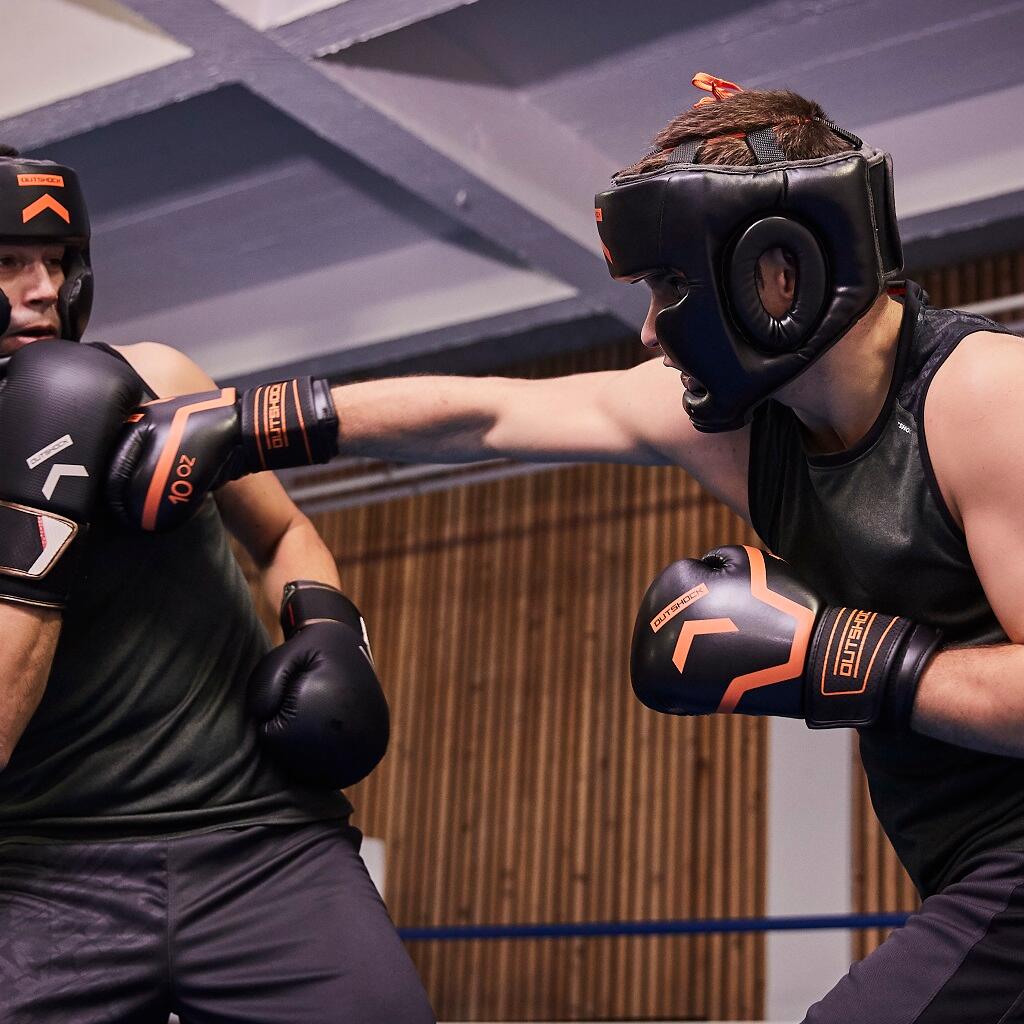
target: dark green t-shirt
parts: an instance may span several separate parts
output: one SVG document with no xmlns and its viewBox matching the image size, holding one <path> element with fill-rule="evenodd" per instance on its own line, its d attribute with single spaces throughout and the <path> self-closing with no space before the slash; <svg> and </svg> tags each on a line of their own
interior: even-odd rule
<svg viewBox="0 0 1024 1024">
<path fill-rule="evenodd" d="M 255 729 L 245 713 L 245 688 L 250 671 L 270 646 L 212 498 L 207 498 L 198 515 L 181 529 L 165 534 L 133 534 L 102 513 L 89 529 L 81 569 L 63 617 L 61 635 L 43 698 L 0 777 L 0 838 L 108 839 L 163 836 L 256 823 L 285 823 L 344 817 L 352 809 L 342 794 L 309 789 L 287 779 L 261 750 Z"/>
</svg>

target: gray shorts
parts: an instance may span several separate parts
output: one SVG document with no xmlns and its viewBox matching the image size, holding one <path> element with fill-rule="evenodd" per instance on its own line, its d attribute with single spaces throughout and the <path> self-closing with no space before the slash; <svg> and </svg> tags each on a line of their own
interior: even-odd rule
<svg viewBox="0 0 1024 1024">
<path fill-rule="evenodd" d="M 1024 1024 L 1024 853 L 1003 851 L 976 863 L 964 878 L 924 901 L 920 910 L 864 960 L 854 965 L 848 975 L 827 995 L 808 1011 L 804 1024 Z"/>
<path fill-rule="evenodd" d="M 421 983 L 358 853 L 359 832 L 336 821 L 294 826 L 252 826 L 166 840 L 0 845 L 0 1024 L 164 1024 L 173 1010 L 184 1024 L 328 1024 L 433 1024 L 434 1018 Z"/>
</svg>

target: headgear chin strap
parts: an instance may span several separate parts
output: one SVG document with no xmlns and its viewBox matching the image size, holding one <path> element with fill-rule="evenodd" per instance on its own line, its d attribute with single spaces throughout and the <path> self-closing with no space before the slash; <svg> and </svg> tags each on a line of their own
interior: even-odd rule
<svg viewBox="0 0 1024 1024">
<path fill-rule="evenodd" d="M 821 356 L 863 316 L 902 267 L 902 253 L 895 214 L 890 157 L 826 121 L 826 125 L 858 148 L 811 160 L 787 161 L 771 127 L 748 133 L 747 141 L 758 162 L 754 167 L 694 164 L 696 150 L 704 140 L 691 140 L 669 153 L 667 165 L 651 172 L 618 175 L 612 189 L 595 196 L 597 224 L 611 275 L 631 282 L 655 275 L 679 278 L 681 299 L 657 314 L 655 325 L 661 348 L 699 384 L 684 391 L 683 404 L 695 427 L 708 433 L 740 428 L 760 403 Z M 758 292 L 756 273 L 760 255 L 777 246 L 792 255 L 795 265 L 795 295 L 788 312 L 777 318 L 765 309 Z"/>
<path fill-rule="evenodd" d="M 17 157 L 0 157 L 0 243 L 31 244 L 60 244 L 65 246 L 64 266 L 65 280 L 57 295 L 62 337 L 75 341 L 80 340 L 89 319 L 93 295 L 93 282 L 89 251 L 90 229 L 88 213 L 76 173 L 71 169 L 49 161 L 24 159 Z M 8 329 L 10 317 L 10 307 L 6 297 L 0 290 L 0 336 Z"/>
</svg>

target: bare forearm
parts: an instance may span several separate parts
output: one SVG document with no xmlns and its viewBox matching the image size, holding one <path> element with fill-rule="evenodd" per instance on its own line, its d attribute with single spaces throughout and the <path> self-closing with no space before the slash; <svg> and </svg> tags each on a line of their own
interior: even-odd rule
<svg viewBox="0 0 1024 1024">
<path fill-rule="evenodd" d="M 339 421 L 339 443 L 341 452 L 402 461 L 446 463 L 508 457 L 526 461 L 612 461 L 650 464 L 663 461 L 609 405 L 610 396 L 636 394 L 639 385 L 624 384 L 626 371 L 607 371 L 541 379 L 427 376 L 373 381 L 332 388 Z M 673 396 L 672 413 L 678 418 L 678 396 Z"/>
<path fill-rule="evenodd" d="M 334 387 L 332 391 L 339 417 L 339 443 L 343 453 L 398 460 L 433 462 L 469 461 L 487 457 L 490 452 L 487 437 L 498 418 L 498 406 L 501 394 L 511 382 L 461 377 L 423 376 L 371 381 Z"/>
<path fill-rule="evenodd" d="M 60 611 L 4 602 L 0 602 L 0 636 L 5 637 L 0 652 L 0 678 L 4 681 L 0 691 L 0 771 L 6 766 L 15 747 L 37 707 L 44 693 L 61 627 Z"/>
<path fill-rule="evenodd" d="M 269 558 L 259 566 L 261 588 L 274 609 L 280 605 L 285 584 L 296 579 L 315 580 L 339 587 L 340 583 L 335 560 L 307 518 L 301 517 L 284 532 Z"/>
<path fill-rule="evenodd" d="M 940 652 L 931 662 L 921 678 L 912 714 L 912 729 L 925 735 L 976 750 L 1024 758 L 1024 645 L 1008 644 L 994 647 L 955 649 Z"/>
</svg>

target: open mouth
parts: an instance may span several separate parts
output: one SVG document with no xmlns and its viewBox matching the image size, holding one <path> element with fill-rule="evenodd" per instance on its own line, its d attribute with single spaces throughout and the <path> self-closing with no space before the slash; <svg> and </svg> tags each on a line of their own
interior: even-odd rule
<svg viewBox="0 0 1024 1024">
<path fill-rule="evenodd" d="M 19 338 L 53 338 L 56 334 L 56 329 L 45 325 L 38 327 L 28 327 L 18 328 L 10 333 Z"/>
<path fill-rule="evenodd" d="M 16 328 L 5 333 L 0 339 L 0 357 L 8 357 L 21 348 L 32 344 L 40 340 L 57 338 L 59 332 L 56 328 L 44 326 L 33 326 L 35 327 Z"/>
<path fill-rule="evenodd" d="M 683 373 L 680 376 L 685 390 L 695 398 L 702 398 L 708 394 L 707 389 L 698 380 Z"/>
<path fill-rule="evenodd" d="M 8 332 L 7 337 L 14 338 L 27 338 L 35 340 L 43 338 L 52 338 L 56 337 L 56 328 L 49 326 L 41 325 L 32 327 L 16 328 Z"/>
</svg>

